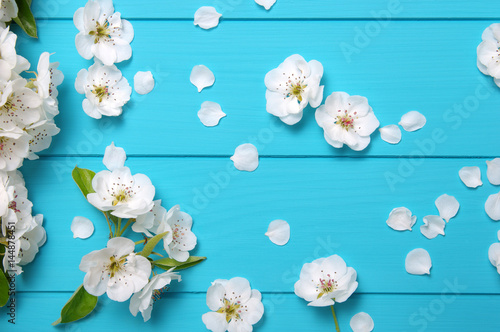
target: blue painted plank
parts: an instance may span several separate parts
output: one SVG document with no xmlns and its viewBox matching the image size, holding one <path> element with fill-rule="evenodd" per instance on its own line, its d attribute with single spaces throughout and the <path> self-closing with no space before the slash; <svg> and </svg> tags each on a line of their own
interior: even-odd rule
<svg viewBox="0 0 500 332">
<path fill-rule="evenodd" d="M 367 29 L 369 22 L 301 22 L 298 30 L 295 22 L 230 22 L 211 32 L 199 31 L 188 22 L 134 22 L 136 32 L 133 60 L 119 66 L 130 81 L 138 70 L 151 70 L 156 78 L 157 87 L 149 96 L 138 96 L 135 92 L 122 117 L 98 121 L 87 117 L 81 108 L 82 97 L 73 88 L 77 71 L 92 64 L 79 57 L 73 45 L 76 30 L 69 21 L 57 21 L 40 28 L 40 42 L 21 40 L 20 53 L 26 55 L 34 62 L 42 51 L 56 52 L 54 58 L 60 61 L 67 79 L 61 89 L 61 114 L 56 118 L 62 130 L 47 155 L 101 155 L 109 141 L 127 142 L 129 155 L 231 155 L 237 145 L 248 141 L 257 145 L 262 155 L 364 156 L 368 155 L 451 156 L 497 156 L 500 133 L 492 123 L 500 122 L 500 89 L 476 68 L 476 50 L 482 32 L 491 22 L 392 22 L 377 35 L 362 43 L 357 39 L 357 29 Z M 263 83 L 265 74 L 292 53 L 300 53 L 307 59 L 317 59 L 323 63 L 325 70 L 324 81 L 326 95 L 338 90 L 367 97 L 382 125 L 397 123 L 403 114 L 414 109 L 423 113 L 429 121 L 425 128 L 415 133 L 403 133 L 402 143 L 394 146 L 382 141 L 376 131 L 370 148 L 360 153 L 346 148 L 339 150 L 331 147 L 324 141 L 322 129 L 315 122 L 313 109 L 308 108 L 301 123 L 292 127 L 286 126 L 265 111 L 265 87 Z M 201 103 L 207 100 L 219 102 L 227 115 L 216 128 L 204 128 L 197 116 Z M 216 84 L 199 95 L 188 79 L 193 65 L 203 63 L 215 72 Z M 348 44 L 359 49 L 359 54 L 345 55 L 341 48 Z M 167 31 L 161 37 L 150 31 Z M 289 38 L 292 30 L 295 38 Z"/>
<path fill-rule="evenodd" d="M 483 159 L 393 159 L 263 158 L 254 174 L 237 172 L 227 158 L 131 158 L 127 162 L 133 173 L 147 173 L 157 190 L 157 196 L 168 207 L 178 204 L 193 216 L 195 233 L 200 241 L 193 255 L 209 257 L 207 261 L 183 273 L 184 281 L 171 289 L 175 292 L 190 291 L 206 291 L 207 284 L 221 276 L 243 275 L 251 279 L 258 289 L 268 292 L 291 292 L 303 264 L 316 258 L 338 254 L 359 272 L 359 293 L 402 293 L 441 292 L 443 280 L 458 280 L 468 288 L 463 293 L 500 294 L 499 275 L 488 260 L 487 252 L 490 245 L 496 241 L 499 224 L 489 219 L 483 209 L 488 195 L 498 192 L 498 188 L 487 184 L 476 190 L 467 189 L 459 180 L 458 171 L 461 167 L 479 165 L 485 175 L 486 165 Z M 103 218 L 83 197 L 70 178 L 70 164 L 99 171 L 103 169 L 100 158 L 71 159 L 61 158 L 48 158 L 27 164 L 23 169 L 35 212 L 45 214 L 48 240 L 35 261 L 19 279 L 19 289 L 29 291 L 72 291 L 82 282 L 84 274 L 77 269 L 82 256 L 91 251 L 103 248 L 107 240 L 107 227 Z M 445 236 L 428 241 L 419 231 L 423 216 L 437 214 L 433 201 L 443 193 L 455 196 L 462 205 L 459 215 L 448 223 Z M 405 255 L 411 250 L 421 247 L 429 251 L 434 265 L 430 276 L 414 276 L 407 274 L 404 268 Z M 389 228 L 385 222 L 391 210 L 400 206 L 407 206 L 419 218 L 413 232 L 399 233 Z M 283 247 L 274 246 L 264 235 L 270 222 L 275 219 L 284 219 L 290 223 L 292 231 L 291 242 Z M 96 233 L 88 240 L 73 239 L 70 227 L 73 217 L 79 215 L 90 218 L 96 224 Z M 60 180 L 54 170 L 67 171 Z"/>
<path fill-rule="evenodd" d="M 405 295 L 362 295 L 354 294 L 347 302 L 335 305 L 341 331 L 350 331 L 349 322 L 352 316 L 361 311 L 369 313 L 375 321 L 375 331 L 396 332 L 407 332 L 476 331 L 489 332 L 498 331 L 500 327 L 497 317 L 497 309 L 500 304 L 500 296 L 478 295 L 456 295 L 449 285 L 442 283 L 443 293 L 409 297 Z M 143 329 L 177 331 L 207 331 L 201 319 L 202 314 L 209 311 L 205 303 L 205 294 L 167 294 L 159 301 L 155 303 L 151 320 L 144 324 L 141 317 L 133 317 L 128 311 L 128 302 L 122 303 L 113 302 L 103 296 L 95 312 L 82 321 L 54 328 L 50 325 L 58 316 L 62 307 L 71 294 L 67 293 L 24 293 L 17 296 L 16 326 L 7 323 L 7 316 L 2 313 L 0 327 L 12 331 L 23 331 L 32 330 L 35 325 L 37 331 L 48 331 L 129 330 Z M 302 331 L 315 332 L 334 331 L 333 319 L 329 308 L 317 308 L 307 307 L 304 301 L 291 294 L 263 294 L 263 301 L 265 308 L 264 318 L 254 326 L 256 331 Z"/>
<path fill-rule="evenodd" d="M 304 1 L 290 0 L 278 0 L 270 11 L 266 11 L 252 0 L 193 0 L 181 2 L 173 0 L 142 1 L 140 10 L 137 6 L 137 2 L 130 0 L 115 1 L 115 9 L 121 12 L 124 18 L 152 18 L 156 19 L 173 18 L 192 19 L 196 10 L 202 6 L 214 6 L 219 12 L 223 14 L 223 18 L 240 19 L 319 18 L 370 18 L 386 20 L 388 16 L 392 19 L 403 18 L 484 18 L 498 17 L 500 6 L 497 2 L 482 0 L 472 2 L 463 0 L 366 0 L 350 1 L 328 0 L 308 0 Z M 33 8 L 35 15 L 41 20 L 49 18 L 71 18 L 76 9 L 85 5 L 86 1 L 54 0 L 45 0 L 43 1 L 34 1 Z"/>
</svg>

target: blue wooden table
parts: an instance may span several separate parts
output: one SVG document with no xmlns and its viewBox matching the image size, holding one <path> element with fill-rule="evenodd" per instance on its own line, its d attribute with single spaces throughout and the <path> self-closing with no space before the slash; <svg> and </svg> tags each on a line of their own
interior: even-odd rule
<svg viewBox="0 0 500 332">
<path fill-rule="evenodd" d="M 14 329 L 8 322 L 3 308 L 0 327 L 9 331 L 88 331 L 152 329 L 167 331 L 205 331 L 200 315 L 208 311 L 204 296 L 212 280 L 242 276 L 263 293 L 265 316 L 255 327 L 257 331 L 334 331 L 330 308 L 311 308 L 292 291 L 303 263 L 337 253 L 358 271 L 359 288 L 349 301 L 335 306 L 343 331 L 349 331 L 349 318 L 362 310 L 372 315 L 376 331 L 499 331 L 500 277 L 488 260 L 488 247 L 496 241 L 500 225 L 488 218 L 483 208 L 487 197 L 500 189 L 487 183 L 485 161 L 500 155 L 500 89 L 476 68 L 476 49 L 484 29 L 500 19 L 500 1 L 472 0 L 279 0 L 269 13 L 251 0 L 115 1 L 115 9 L 134 24 L 133 59 L 118 65 L 130 82 L 137 71 L 151 70 L 156 79 L 155 91 L 143 97 L 134 92 L 121 117 L 96 120 L 85 115 L 81 107 L 82 96 L 73 89 L 76 73 L 92 64 L 79 56 L 73 44 L 76 32 L 71 15 L 86 1 L 34 0 L 33 7 L 39 26 L 39 41 L 20 36 L 18 50 L 34 64 L 42 51 L 54 52 L 66 79 L 60 90 L 60 115 L 55 119 L 62 131 L 38 161 L 26 161 L 23 171 L 35 213 L 44 213 L 48 241 L 17 281 L 17 315 Z M 103 296 L 92 316 L 72 325 L 52 327 L 62 307 L 85 276 L 78 268 L 82 255 L 105 246 L 108 233 L 101 215 L 85 201 L 70 177 L 74 165 L 101 171 L 103 150 L 113 141 L 126 150 L 132 172 L 148 174 L 167 207 L 178 204 L 195 219 L 193 230 L 200 240 L 194 254 L 208 257 L 207 261 L 183 273 L 183 282 L 173 285 L 164 300 L 156 303 L 151 320 L 146 324 L 128 313 L 128 303 L 114 303 Z M 313 109 L 306 109 L 302 122 L 289 128 L 265 111 L 264 75 L 294 53 L 324 64 L 325 97 L 336 90 L 367 97 L 382 125 L 395 124 L 406 111 L 418 110 L 428 118 L 427 126 L 415 133 L 404 132 L 400 145 L 386 144 L 375 132 L 370 146 L 363 152 L 331 148 L 324 140 L 322 130 L 315 122 Z M 459 214 L 447 224 L 446 235 L 429 241 L 418 232 L 424 216 L 437 213 L 434 200 L 443 193 L 455 196 L 461 204 Z M 251 142 L 260 150 L 260 166 L 253 174 L 235 171 L 229 158 L 237 145 Z M 410 249 L 427 248 L 434 262 L 430 277 L 407 275 L 403 262 Z M 413 232 L 398 233 L 390 229 L 385 222 L 391 209 L 406 205 L 419 218 Z M 213 5 L 224 15 L 218 27 L 207 32 L 193 25 L 193 13 L 202 5 Z M 219 102 L 227 115 L 216 128 L 205 128 L 196 116 L 202 102 L 207 100 Z M 284 247 L 275 246 L 264 235 L 270 220 L 287 219 L 292 229 L 291 241 Z M 215 86 L 198 93 L 188 80 L 192 66 L 203 63 L 216 74 Z M 69 226 L 76 215 L 88 217 L 96 224 L 95 234 L 88 240 L 73 239 Z M 478 165 L 482 170 L 484 185 L 475 190 L 466 188 L 458 177 L 459 168 Z"/>
</svg>

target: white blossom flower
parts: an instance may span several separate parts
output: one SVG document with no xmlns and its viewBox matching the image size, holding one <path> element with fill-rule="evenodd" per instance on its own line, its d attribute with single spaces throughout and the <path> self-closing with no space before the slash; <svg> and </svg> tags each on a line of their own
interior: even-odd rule
<svg viewBox="0 0 500 332">
<path fill-rule="evenodd" d="M 323 98 L 323 94 L 324 86 L 319 86 L 323 75 L 323 67 L 321 63 L 315 60 L 308 62 L 300 55 L 296 54 L 289 57 L 276 68 L 267 73 L 265 77 L 265 84 L 267 88 L 266 95 L 267 103 L 266 108 L 269 113 L 279 117 L 285 124 L 292 125 L 300 121 L 303 115 L 303 111 L 308 104 L 315 109 L 320 105 Z"/>
<path fill-rule="evenodd" d="M 38 94 L 26 87 L 28 82 L 24 78 L 19 78 L 8 82 L 0 81 L 0 122 L 3 129 L 13 126 L 23 128 L 36 122 L 40 119 L 40 107 L 42 104 L 42 100 Z"/>
<path fill-rule="evenodd" d="M 345 262 L 339 255 L 334 255 L 327 258 L 322 258 L 315 260 L 311 263 L 306 263 L 302 268 L 300 275 L 300 280 L 296 282 L 294 287 L 296 295 L 311 303 L 307 305 L 321 307 L 334 305 L 336 302 L 341 303 L 347 300 L 357 288 L 358 284 L 356 280 L 357 275 L 355 270 L 351 267 L 347 267 Z"/>
<path fill-rule="evenodd" d="M 258 168 L 259 162 L 259 157 L 257 149 L 254 145 L 249 143 L 244 144 L 240 145 L 235 149 L 234 155 L 229 158 L 233 161 L 235 168 L 241 171 L 253 172 Z"/>
<path fill-rule="evenodd" d="M 136 218 L 136 221 L 132 225 L 132 231 L 139 233 L 143 233 L 149 237 L 153 237 L 152 233 L 156 234 L 160 232 L 158 232 L 158 228 L 162 222 L 166 222 L 167 210 L 161 206 L 161 200 L 155 200 L 153 208 L 148 213 L 140 215 Z M 170 244 L 172 236 L 172 232 L 166 235 L 171 239 L 164 239 L 164 242 L 167 242 L 167 245 Z"/>
<path fill-rule="evenodd" d="M 276 0 L 255 0 L 255 2 L 261 6 L 263 6 L 266 10 L 270 10 L 272 6 L 276 3 Z"/>
<path fill-rule="evenodd" d="M 217 103 L 209 101 L 202 102 L 201 108 L 197 114 L 200 120 L 205 126 L 210 127 L 217 126 L 221 118 L 225 117 L 226 115 L 222 110 L 220 105 Z"/>
<path fill-rule="evenodd" d="M 146 286 L 141 291 L 134 294 L 130 301 L 129 309 L 134 317 L 138 314 L 139 310 L 143 316 L 144 322 L 148 321 L 151 317 L 152 308 L 155 301 L 159 299 L 162 293 L 171 282 L 173 280 L 181 281 L 181 276 L 171 270 L 175 269 L 173 268 L 161 274 L 154 275 Z"/>
<path fill-rule="evenodd" d="M 430 270 L 432 266 L 431 258 L 428 252 L 424 249 L 419 248 L 415 249 L 408 253 L 405 262 L 405 266 L 406 270 L 409 274 L 418 275 L 430 274 Z"/>
<path fill-rule="evenodd" d="M 92 221 L 87 218 L 79 216 L 75 216 L 73 220 L 71 226 L 71 230 L 73 233 L 73 237 L 75 238 L 79 238 L 84 239 L 88 238 L 93 234 L 94 230 L 94 226 L 92 222 Z"/>
<path fill-rule="evenodd" d="M 15 19 L 18 15 L 18 7 L 15 0 L 4 0 L 0 1 L 0 22 L 10 22 L 14 17 Z"/>
<path fill-rule="evenodd" d="M 18 263 L 21 265 L 25 265 L 32 262 L 39 251 L 39 248 L 45 244 L 46 240 L 46 233 L 43 227 L 43 215 L 40 214 L 33 217 L 31 225 L 30 230 L 25 233 L 21 236 L 21 245 L 19 253 L 20 262 Z"/>
<path fill-rule="evenodd" d="M 497 268 L 497 271 L 500 275 L 500 243 L 494 243 L 489 247 L 488 254 L 489 259 L 492 265 L 496 268 Z"/>
<path fill-rule="evenodd" d="M 396 125 L 388 125 L 386 126 L 379 129 L 379 130 L 382 140 L 383 140 L 391 144 L 397 144 L 401 141 L 402 135 L 400 128 Z"/>
<path fill-rule="evenodd" d="M 370 315 L 364 312 L 360 312 L 355 315 L 351 318 L 350 325 L 351 329 L 355 332 L 371 332 L 374 328 L 374 322 Z"/>
<path fill-rule="evenodd" d="M 76 11 L 73 18 L 75 26 L 79 31 L 75 40 L 76 47 L 80 55 L 84 58 L 88 60 L 94 56 L 108 66 L 130 59 L 132 52 L 130 44 L 134 36 L 134 31 L 132 26 L 128 20 L 121 19 L 121 14 L 114 11 L 112 0 L 89 0 L 85 6 Z"/>
<path fill-rule="evenodd" d="M 47 51 L 41 54 L 38 64 L 36 80 L 34 81 L 34 85 L 36 88 L 39 95 L 43 100 L 42 104 L 43 118 L 51 119 L 59 113 L 58 106 L 58 86 L 64 81 L 64 74 L 58 69 L 59 63 L 57 62 L 50 63 L 50 55 Z"/>
<path fill-rule="evenodd" d="M 151 271 L 151 264 L 148 259 L 133 252 L 135 245 L 133 241 L 129 239 L 121 237 L 117 237 L 109 240 L 107 244 L 107 248 L 91 252 L 83 257 L 79 266 L 80 270 L 86 273 L 83 284 L 86 291 L 90 294 L 96 296 L 102 295 L 106 292 L 109 298 L 114 301 L 123 302 L 129 299 L 131 295 L 138 292 L 144 288 L 148 282 Z"/>
<path fill-rule="evenodd" d="M 402 126 L 405 131 L 411 132 L 416 131 L 422 128 L 426 123 L 426 117 L 417 111 L 410 111 L 402 116 L 401 120 L 398 124 Z"/>
<path fill-rule="evenodd" d="M 487 214 L 491 219 L 496 221 L 500 220 L 500 193 L 496 193 L 498 194 L 493 194 L 489 196 L 485 204 L 485 210 Z"/>
<path fill-rule="evenodd" d="M 494 185 L 500 185 L 500 158 L 496 158 L 490 161 L 486 161 L 487 167 L 487 177 L 490 183 Z"/>
<path fill-rule="evenodd" d="M 24 183 L 24 179 L 19 171 L 14 171 L 12 172 L 0 172 L 0 188 L 6 188 L 1 190 L 0 189 L 2 201 L 1 209 L 2 229 L 3 234 L 6 234 L 6 229 L 7 225 L 14 225 L 15 230 L 15 234 L 18 238 L 35 226 L 31 213 L 33 204 L 27 197 L 28 193 Z M 5 209 L 5 199 L 8 201 L 7 209 Z"/>
<path fill-rule="evenodd" d="M 199 93 L 205 88 L 212 86 L 215 82 L 215 77 L 213 73 L 209 68 L 204 65 L 195 65 L 192 70 L 190 77 L 190 81 L 193 85 L 197 87 Z"/>
<path fill-rule="evenodd" d="M 422 234 L 429 239 L 432 239 L 440 235 L 444 236 L 445 234 L 444 229 L 446 225 L 445 221 L 439 216 L 431 215 L 427 216 L 426 215 L 423 219 L 424 224 L 420 228 Z"/>
<path fill-rule="evenodd" d="M 42 120 L 31 125 L 25 128 L 26 133 L 30 135 L 29 146 L 29 153 L 28 158 L 32 160 L 40 158 L 35 154 L 49 148 L 52 141 L 52 137 L 58 134 L 60 130 L 53 121 L 47 120 Z"/>
<path fill-rule="evenodd" d="M 251 332 L 253 329 L 252 325 L 258 323 L 264 314 L 264 307 L 261 301 L 262 297 L 259 291 L 251 288 L 247 279 L 237 277 L 229 280 L 223 280 L 219 279 L 214 281 L 207 291 L 207 295 L 206 302 L 211 312 L 203 314 L 202 319 L 207 329 L 216 332 L 222 332 L 226 331 L 233 332 L 246 331 Z"/>
<path fill-rule="evenodd" d="M 378 128 L 380 124 L 366 98 L 361 96 L 351 96 L 344 92 L 335 92 L 326 98 L 325 104 L 319 107 L 316 111 L 316 120 L 319 126 L 324 129 L 324 137 L 329 144 L 336 148 L 342 148 L 345 143 L 352 149 L 356 151 L 360 151 L 366 148 L 370 142 L 370 135 Z"/>
<path fill-rule="evenodd" d="M 12 127 L 9 129 L 0 129 L 0 170 L 7 171 L 12 171 L 22 166 L 24 158 L 28 157 L 29 153 L 29 143 L 31 136 L 21 129 L 17 127 Z"/>
<path fill-rule="evenodd" d="M 387 221 L 386 222 L 388 226 L 395 230 L 399 231 L 403 231 L 407 230 L 411 231 L 413 226 L 417 220 L 417 216 L 413 216 L 410 210 L 404 207 L 400 207 L 392 210 Z"/>
<path fill-rule="evenodd" d="M 290 225 L 286 221 L 282 220 L 274 220 L 269 224 L 267 232 L 264 234 L 275 244 L 281 246 L 287 244 L 290 238 Z"/>
<path fill-rule="evenodd" d="M 143 95 L 150 93 L 153 89 L 155 85 L 155 82 L 152 74 L 151 71 L 145 72 L 140 71 L 135 74 L 134 79 L 134 88 L 137 93 Z"/>
<path fill-rule="evenodd" d="M 164 247 L 169 257 L 180 262 L 185 262 L 189 257 L 189 251 L 194 249 L 197 243 L 197 238 L 191 230 L 192 224 L 192 217 L 188 214 L 180 210 L 180 206 L 178 205 L 172 207 L 165 216 L 165 220 L 161 221 L 156 234 L 160 234 L 168 231 L 169 232 L 164 238 Z"/>
<path fill-rule="evenodd" d="M 459 170 L 459 176 L 462 181 L 467 187 L 472 188 L 477 188 L 478 186 L 482 186 L 481 176 L 481 172 L 479 168 L 480 167 L 474 166 L 470 167 L 464 167 Z"/>
<path fill-rule="evenodd" d="M 17 55 L 15 47 L 17 39 L 17 35 L 10 31 L 10 27 L 4 28 L 0 28 L 0 80 L 6 81 L 10 80 L 13 76 L 13 72 L 20 71 L 15 69 L 18 64 L 18 59 L 21 57 Z M 0 9 L 0 17 L 2 12 Z"/>
<path fill-rule="evenodd" d="M 480 71 L 485 74 L 493 77 L 496 79 L 500 79 L 500 23 L 494 23 L 484 30 L 482 37 L 482 41 L 479 45 L 477 49 L 477 64 Z"/>
<path fill-rule="evenodd" d="M 222 15 L 216 11 L 215 7 L 209 6 L 202 6 L 195 12 L 194 19 L 194 25 L 198 25 L 201 29 L 210 29 L 215 27 L 219 24 L 219 20 Z"/>
<path fill-rule="evenodd" d="M 92 181 L 92 186 L 95 192 L 87 195 L 88 201 L 97 208 L 102 211 L 112 211 L 111 214 L 121 218 L 134 218 L 151 210 L 155 193 L 155 188 L 152 184 L 150 179 L 144 174 L 136 174 L 132 176 L 130 169 L 128 167 L 116 168 L 112 172 L 105 170 L 100 172 L 95 175 Z"/>
<path fill-rule="evenodd" d="M 102 115 L 109 116 L 119 116 L 122 112 L 122 108 L 130 99 L 132 90 L 126 78 L 122 76 L 121 71 L 114 65 L 109 66 L 103 65 L 100 61 L 96 61 L 88 70 L 82 69 L 78 74 L 75 84 L 75 88 L 77 92 L 86 96 L 82 104 L 84 112 L 93 118 L 100 119 Z"/>
<path fill-rule="evenodd" d="M 435 204 L 439 212 L 440 217 L 444 219 L 447 223 L 451 218 L 455 217 L 458 212 L 460 205 L 456 198 L 454 196 L 446 195 L 448 194 L 443 194 L 436 199 Z"/>
</svg>

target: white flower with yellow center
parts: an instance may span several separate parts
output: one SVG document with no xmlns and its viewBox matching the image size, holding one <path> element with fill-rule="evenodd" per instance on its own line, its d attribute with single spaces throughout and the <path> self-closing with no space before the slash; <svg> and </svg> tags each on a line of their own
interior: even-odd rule
<svg viewBox="0 0 500 332">
<path fill-rule="evenodd" d="M 144 174 L 138 174 L 132 175 L 129 167 L 122 167 L 109 171 L 105 170 L 100 172 L 95 175 L 92 181 L 92 186 L 95 192 L 87 195 L 88 201 L 97 208 L 102 211 L 112 211 L 111 214 L 120 218 L 135 218 L 140 215 L 149 212 L 153 206 L 153 200 L 155 193 L 155 188 L 152 184 L 150 179 Z"/>
<path fill-rule="evenodd" d="M 103 65 L 98 59 L 88 70 L 82 69 L 78 74 L 75 83 L 75 88 L 77 92 L 86 96 L 82 103 L 83 109 L 88 116 L 98 119 L 103 115 L 108 116 L 119 116 L 122 112 L 122 108 L 130 99 L 132 90 L 126 78 L 122 76 L 121 71 L 114 65 L 109 66 Z"/>
<path fill-rule="evenodd" d="M 276 68 L 267 73 L 265 77 L 265 84 L 267 88 L 266 94 L 267 104 L 266 108 L 269 113 L 279 117 L 285 123 L 289 125 L 295 124 L 301 120 L 304 108 L 309 104 L 314 108 L 318 107 L 322 103 L 324 86 L 320 86 L 320 82 L 323 75 L 323 65 L 314 59 L 307 63 L 302 56 L 297 54 L 289 57 L 281 64 Z"/>
<path fill-rule="evenodd" d="M 40 107 L 42 103 L 42 100 L 38 94 L 25 86 L 29 83 L 25 79 L 21 78 L 15 80 L 6 82 L 4 81 L 0 81 L 0 123 L 2 124 L 2 128 L 6 128 L 11 125 L 23 128 L 39 120 L 41 115 L 40 112 Z"/>
<path fill-rule="evenodd" d="M 316 306 L 320 307 L 333 305 L 337 302 L 341 303 L 347 300 L 357 288 L 358 284 L 356 280 L 357 275 L 355 270 L 351 267 L 347 267 L 343 259 L 336 254 L 327 258 L 321 258 L 316 260 L 311 263 L 306 263 L 302 268 L 300 275 L 300 280 L 295 283 L 295 294 L 309 302 L 308 306 Z"/>
<path fill-rule="evenodd" d="M 176 205 L 170 209 L 166 215 L 164 220 L 160 222 L 157 232 L 159 234 L 166 232 L 170 232 L 164 237 L 164 247 L 170 258 L 172 258 L 180 262 L 185 262 L 189 257 L 189 251 L 194 249 L 197 243 L 197 238 L 191 230 L 192 224 L 192 219 L 190 215 L 184 212 L 180 211 L 180 206 Z"/>
<path fill-rule="evenodd" d="M 9 129 L 0 129 L 0 170 L 5 171 L 12 171 L 22 166 L 24 158 L 28 157 L 29 151 L 29 142 L 32 137 L 18 127 L 12 127 Z"/>
<path fill-rule="evenodd" d="M 75 39 L 76 47 L 80 55 L 86 59 L 90 59 L 94 56 L 108 66 L 130 59 L 132 52 L 130 44 L 134 36 L 134 31 L 132 26 L 129 21 L 121 19 L 121 15 L 118 11 L 115 14 L 112 0 L 89 0 L 85 7 L 79 8 L 75 13 L 73 19 L 75 25 L 79 31 Z"/>
<path fill-rule="evenodd" d="M 228 280 L 215 280 L 207 291 L 207 297 L 206 299 L 207 305 L 212 312 L 203 314 L 202 319 L 207 328 L 214 332 L 222 332 L 227 331 L 231 332 L 248 331 L 253 331 L 253 325 L 260 321 L 264 313 L 264 307 L 261 301 L 262 297 L 258 290 L 252 290 L 248 281 L 243 278 L 238 277 Z"/>
<path fill-rule="evenodd" d="M 84 279 L 83 286 L 88 293 L 95 296 L 99 296 L 106 293 L 111 300 L 122 302 L 126 301 L 135 293 L 141 291 L 148 282 L 151 271 L 151 264 L 146 257 L 134 254 L 135 243 L 131 240 L 120 236 L 109 240 L 107 244 L 107 248 L 91 252 L 83 257 L 79 267 L 81 271 L 86 272 Z"/>
<path fill-rule="evenodd" d="M 378 128 L 380 124 L 366 98 L 361 96 L 351 96 L 344 92 L 335 92 L 326 98 L 325 104 L 320 106 L 316 111 L 315 117 L 318 125 L 324 129 L 324 137 L 329 144 L 336 148 L 342 148 L 345 143 L 352 149 L 356 151 L 360 151 L 366 148 L 370 142 L 370 135 Z"/>
</svg>

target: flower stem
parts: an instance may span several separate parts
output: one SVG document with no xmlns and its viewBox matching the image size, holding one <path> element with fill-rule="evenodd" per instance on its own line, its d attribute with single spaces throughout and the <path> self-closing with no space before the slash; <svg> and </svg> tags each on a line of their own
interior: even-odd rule
<svg viewBox="0 0 500 332">
<path fill-rule="evenodd" d="M 146 242 L 146 239 L 142 240 L 135 242 L 135 246 L 136 245 L 142 244 Z"/>
<path fill-rule="evenodd" d="M 120 232 L 118 235 L 119 236 L 123 235 L 123 234 L 125 231 L 130 225 L 131 224 L 137 220 L 134 218 L 130 218 L 132 219 L 128 219 L 128 220 L 124 227 Z"/>
<path fill-rule="evenodd" d="M 111 225 L 107 212 L 102 211 L 104 212 L 103 213 L 105 217 L 108 224 L 109 229 L 110 233 L 110 236 L 108 237 L 112 238 L 113 236 L 113 232 L 111 226 Z"/>
<path fill-rule="evenodd" d="M 331 307 L 332 314 L 335 322 L 336 330 L 338 332 L 340 332 L 340 328 L 339 327 L 338 322 L 334 308 L 333 304 Z"/>
<path fill-rule="evenodd" d="M 120 236 L 121 228 L 121 224 L 122 218 L 118 218 L 117 227 L 116 225 L 115 232 L 115 237 L 119 237 Z"/>
</svg>

